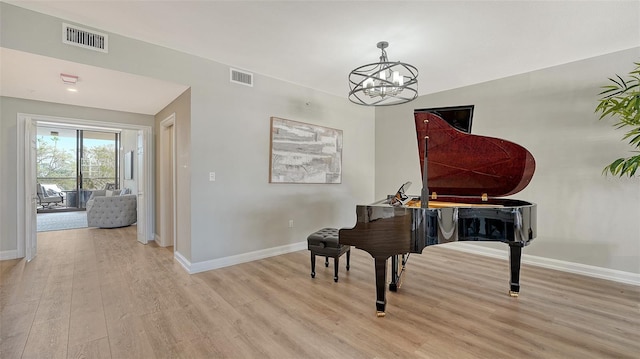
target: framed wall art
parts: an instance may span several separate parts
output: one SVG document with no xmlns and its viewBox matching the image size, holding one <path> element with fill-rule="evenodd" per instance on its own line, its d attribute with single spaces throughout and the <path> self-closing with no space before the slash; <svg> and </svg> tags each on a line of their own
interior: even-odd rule
<svg viewBox="0 0 640 359">
<path fill-rule="evenodd" d="M 301 183 L 334 184 L 341 183 L 343 134 L 341 130 L 314 125 L 275 117 L 271 117 L 270 162 L 269 183 Z"/>
</svg>

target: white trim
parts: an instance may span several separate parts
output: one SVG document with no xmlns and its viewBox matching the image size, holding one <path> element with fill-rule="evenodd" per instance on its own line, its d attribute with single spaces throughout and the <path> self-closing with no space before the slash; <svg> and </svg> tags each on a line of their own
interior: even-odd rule
<svg viewBox="0 0 640 359">
<path fill-rule="evenodd" d="M 153 236 L 154 236 L 153 239 L 156 243 L 157 245 L 162 247 L 161 242 L 162 244 L 161 238 L 158 234 L 154 233 Z"/>
<path fill-rule="evenodd" d="M 16 149 L 17 167 L 16 180 L 17 190 L 16 194 L 17 198 L 16 214 L 17 220 L 16 224 L 17 246 L 17 255 L 20 257 L 26 257 L 26 243 L 25 228 L 26 224 L 24 204 L 25 198 L 25 183 L 24 185 L 25 177 L 24 169 L 25 163 L 24 159 L 25 153 L 25 122 L 30 120 L 26 114 L 18 113 L 16 118 L 17 136 L 17 145 Z"/>
<path fill-rule="evenodd" d="M 190 261 L 185 258 L 180 252 L 176 251 L 174 251 L 174 259 L 190 274 L 192 274 L 191 269 L 190 271 L 191 265 Z"/>
<path fill-rule="evenodd" d="M 8 250 L 6 251 L 0 251 L 0 260 L 8 260 L 20 258 L 18 255 L 18 250 Z"/>
<path fill-rule="evenodd" d="M 201 262 L 191 263 L 178 252 L 174 252 L 174 257 L 185 269 L 189 274 L 193 274 L 197 273 L 221 268 L 243 263 L 257 260 L 307 249 L 307 241 L 295 243 L 241 254 L 237 255 L 210 260 Z"/>
<path fill-rule="evenodd" d="M 31 143 L 36 140 L 36 121 L 31 115 L 22 113 L 17 113 L 16 121 L 17 129 L 17 148 L 16 152 L 17 166 L 16 170 L 17 188 L 16 197 L 17 195 L 17 220 L 16 224 L 17 244 L 17 256 L 20 258 L 25 256 L 28 262 L 33 259 L 37 252 L 36 213 L 36 199 L 35 188 L 36 182 L 35 175 L 35 143 Z"/>
<path fill-rule="evenodd" d="M 608 280 L 622 283 L 640 286 L 640 274 L 582 264 L 536 256 L 522 254 L 522 263 L 536 266 Z M 207 271 L 287 253 L 303 250 L 307 248 L 307 243 L 305 241 L 288 245 L 266 249 L 218 259 L 193 263 L 189 261 L 177 251 L 174 253 L 174 257 L 183 267 L 188 273 L 192 274 Z M 464 252 L 507 260 L 509 255 L 508 251 L 499 249 L 483 247 L 482 246 L 461 242 L 456 243 L 445 247 Z"/>
<path fill-rule="evenodd" d="M 588 276 L 633 285 L 640 286 L 640 274 L 594 266 L 548 258 L 524 254 L 523 252 L 522 259 L 522 263 L 540 267 Z M 508 259 L 509 254 L 507 250 L 495 249 L 472 244 L 470 243 L 458 242 L 452 245 L 446 247 L 456 250 L 495 258 Z"/>
<path fill-rule="evenodd" d="M 31 261 L 37 254 L 37 230 L 36 225 L 37 221 L 36 212 L 36 203 L 37 163 L 37 122 L 32 118 L 27 118 L 23 121 L 24 129 L 24 179 L 24 198 L 23 198 L 25 221 L 24 225 L 25 231 L 25 256 L 27 261 Z"/>
<path fill-rule="evenodd" d="M 165 174 L 167 165 L 161 156 L 166 152 L 165 134 L 164 131 L 171 129 L 171 149 L 170 147 L 171 157 L 170 170 L 172 178 L 172 188 L 171 193 L 173 206 L 171 207 L 172 227 L 172 236 L 173 240 L 171 244 L 160 241 L 159 245 L 165 247 L 173 244 L 174 251 L 178 250 L 176 241 L 177 235 L 177 214 L 176 209 L 177 205 L 176 166 L 176 130 L 175 121 L 176 115 L 175 112 L 160 122 L 159 141 L 160 143 L 157 156 L 160 156 L 159 181 L 158 185 L 160 194 L 158 199 L 160 203 L 160 230 L 161 238 L 167 238 L 166 227 L 167 207 L 164 202 L 166 201 L 166 196 L 163 192 L 165 188 L 164 183 Z"/>
<path fill-rule="evenodd" d="M 124 129 L 137 130 L 147 129 L 151 130 L 151 126 L 114 122 L 109 122 L 86 119 L 79 119 L 46 115 L 20 113 L 17 115 L 22 115 L 26 117 L 29 117 L 41 124 L 49 126 L 49 125 L 70 124 L 77 125 L 78 128 L 94 130 L 104 130 L 108 129 L 115 130 L 120 130 Z"/>
<path fill-rule="evenodd" d="M 137 126 L 136 145 L 136 149 L 138 176 L 137 185 L 138 195 L 138 211 L 137 216 L 138 218 L 137 239 L 140 243 L 145 244 L 154 239 L 153 236 L 155 232 L 154 228 L 155 212 L 154 200 L 155 192 L 153 178 L 155 178 L 154 171 L 154 157 L 155 150 L 153 146 L 153 134 L 152 127 L 148 126 Z M 140 223 L 146 223 L 144 227 L 139 226 Z"/>
</svg>

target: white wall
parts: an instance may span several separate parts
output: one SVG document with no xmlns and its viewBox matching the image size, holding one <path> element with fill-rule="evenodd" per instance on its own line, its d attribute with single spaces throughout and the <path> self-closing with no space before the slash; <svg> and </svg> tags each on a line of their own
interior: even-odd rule
<svg viewBox="0 0 640 359">
<path fill-rule="evenodd" d="M 493 81 L 420 97 L 407 105 L 376 109 L 376 197 L 381 198 L 395 191 L 402 182 L 409 180 L 414 183 L 411 193 L 419 194 L 421 180 L 413 118 L 413 109 L 460 105 L 476 105 L 471 133 L 510 140 L 527 148 L 535 156 L 537 167 L 532 181 L 526 189 L 511 197 L 538 203 L 538 237 L 523 252 L 532 255 L 640 274 L 640 178 L 617 178 L 601 175 L 602 168 L 616 158 L 629 156 L 631 147 L 621 140 L 624 131 L 616 130 L 611 126 L 615 121 L 598 121 L 598 116 L 594 113 L 600 89 L 615 74 L 625 75 L 634 68 L 633 62 L 640 58 L 640 47 L 629 50 Z M 483 245 L 505 248 L 502 244 L 487 243 Z"/>
<path fill-rule="evenodd" d="M 324 226 L 351 226 L 355 224 L 355 204 L 372 202 L 374 195 L 374 113 L 372 109 L 353 105 L 345 98 L 328 95 L 314 90 L 255 74 L 255 86 L 251 88 L 229 83 L 229 66 L 110 33 L 109 54 L 98 53 L 62 44 L 60 37 L 61 19 L 43 15 L 0 2 L 2 26 L 1 46 L 9 48 L 184 84 L 191 86 L 191 152 L 190 161 L 181 161 L 178 166 L 191 174 L 191 253 L 187 258 L 194 263 L 303 242 L 311 231 Z M 275 116 L 344 130 L 343 174 L 342 185 L 292 185 L 268 184 L 269 142 L 269 118 Z M 210 170 L 218 173 L 216 182 L 207 181 Z M 294 220 L 294 229 L 287 228 L 289 218 Z M 1 145 L 10 147 L 12 142 Z M 91 24 L 79 24 L 87 28 Z"/>
</svg>

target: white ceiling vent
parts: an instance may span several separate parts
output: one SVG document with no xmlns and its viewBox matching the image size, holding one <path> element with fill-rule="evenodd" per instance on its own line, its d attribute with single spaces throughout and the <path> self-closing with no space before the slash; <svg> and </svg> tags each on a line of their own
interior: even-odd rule
<svg viewBox="0 0 640 359">
<path fill-rule="evenodd" d="M 73 25 L 62 23 L 62 37 L 63 43 L 76 46 L 101 52 L 108 53 L 108 35 L 106 34 L 86 29 Z"/>
<path fill-rule="evenodd" d="M 253 74 L 248 72 L 243 71 L 232 68 L 230 68 L 230 80 L 231 82 L 248 86 L 253 87 Z"/>
</svg>

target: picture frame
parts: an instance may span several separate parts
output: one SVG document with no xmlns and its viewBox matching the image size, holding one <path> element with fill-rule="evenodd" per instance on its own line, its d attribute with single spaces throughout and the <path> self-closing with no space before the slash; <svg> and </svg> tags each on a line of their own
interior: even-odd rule
<svg viewBox="0 0 640 359">
<path fill-rule="evenodd" d="M 269 183 L 341 184 L 342 174 L 343 131 L 337 129 L 275 117 L 271 117 L 269 179 Z"/>
</svg>

